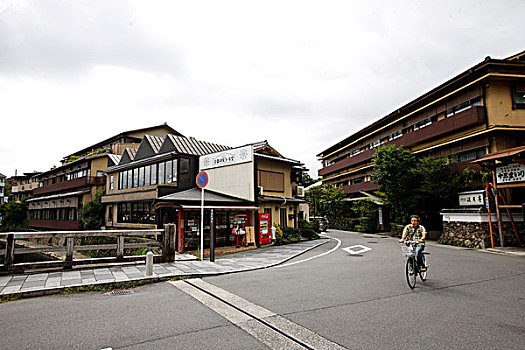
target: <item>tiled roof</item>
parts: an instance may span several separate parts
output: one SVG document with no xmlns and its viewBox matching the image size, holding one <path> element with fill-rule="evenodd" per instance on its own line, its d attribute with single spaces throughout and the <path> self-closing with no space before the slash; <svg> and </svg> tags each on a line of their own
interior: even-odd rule
<svg viewBox="0 0 525 350">
<path fill-rule="evenodd" d="M 223 151 L 231 148 L 232 147 L 196 140 L 197 139 L 183 137 L 170 134 L 168 137 L 174 146 L 176 151 L 182 154 L 195 155 L 199 156 L 212 153 Z"/>
<path fill-rule="evenodd" d="M 145 139 L 148 141 L 151 146 L 151 147 L 156 154 L 158 153 L 164 141 L 164 140 L 162 137 L 149 135 L 145 135 Z"/>
<path fill-rule="evenodd" d="M 136 155 L 137 151 L 136 149 L 130 148 L 126 148 L 125 152 L 127 152 L 131 160 L 132 161 L 133 161 Z"/>
<path fill-rule="evenodd" d="M 121 156 L 120 155 L 112 154 L 108 154 L 108 156 L 113 163 L 115 165 L 119 164 L 121 159 Z"/>
</svg>

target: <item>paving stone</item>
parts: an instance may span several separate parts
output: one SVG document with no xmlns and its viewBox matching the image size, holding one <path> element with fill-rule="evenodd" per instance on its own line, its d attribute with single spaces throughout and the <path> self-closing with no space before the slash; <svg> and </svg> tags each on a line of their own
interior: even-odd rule
<svg viewBox="0 0 525 350">
<path fill-rule="evenodd" d="M 41 281 L 27 281 L 22 285 L 22 289 L 38 287 L 43 288 L 45 285 L 45 280 Z"/>
<path fill-rule="evenodd" d="M 26 280 L 28 276 L 26 275 L 16 275 L 12 277 L 11 281 L 24 281 Z"/>
<path fill-rule="evenodd" d="M 79 280 L 81 277 L 81 275 L 79 271 L 69 271 L 63 273 L 62 280 Z"/>
<path fill-rule="evenodd" d="M 48 274 L 48 278 L 53 278 L 60 277 L 61 279 L 62 275 L 62 272 L 53 272 L 55 273 L 50 273 Z"/>
<path fill-rule="evenodd" d="M 46 273 L 43 274 L 29 275 L 26 281 L 26 282 L 39 281 L 44 281 L 48 278 L 48 274 Z"/>
<path fill-rule="evenodd" d="M 6 287 L 2 290 L 2 294 L 7 294 L 16 292 L 20 291 L 21 287 L 21 285 L 17 286 L 11 286 Z"/>
<path fill-rule="evenodd" d="M 79 279 L 71 279 L 69 280 L 62 280 L 60 284 L 62 286 L 67 286 L 78 285 L 82 283 L 83 282 Z"/>
<path fill-rule="evenodd" d="M 1 277 L 0 280 L 0 287 L 3 287 L 8 284 L 12 277 L 10 276 L 8 277 Z"/>
<path fill-rule="evenodd" d="M 114 281 L 115 279 L 113 275 L 112 274 L 110 275 L 95 275 L 95 279 L 98 281 Z"/>
<path fill-rule="evenodd" d="M 60 286 L 61 280 L 60 278 L 48 278 L 48 279 L 45 284 L 45 288 L 49 288 L 58 287 Z"/>
</svg>

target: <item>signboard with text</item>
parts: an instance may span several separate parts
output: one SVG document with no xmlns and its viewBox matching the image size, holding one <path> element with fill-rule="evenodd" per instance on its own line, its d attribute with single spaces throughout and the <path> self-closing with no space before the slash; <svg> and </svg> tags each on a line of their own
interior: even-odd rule
<svg viewBox="0 0 525 350">
<path fill-rule="evenodd" d="M 485 204 L 484 197 L 484 192 L 482 189 L 481 191 L 477 191 L 469 192 L 459 193 L 459 205 L 462 206 L 482 206 Z"/>
<path fill-rule="evenodd" d="M 253 155 L 252 146 L 246 146 L 237 148 L 202 156 L 200 158 L 200 169 L 202 170 L 209 169 L 248 162 L 252 162 Z"/>
<path fill-rule="evenodd" d="M 511 164 L 509 165 L 503 166 L 496 168 L 496 173 L 497 183 L 525 182 L 525 164 Z"/>
</svg>

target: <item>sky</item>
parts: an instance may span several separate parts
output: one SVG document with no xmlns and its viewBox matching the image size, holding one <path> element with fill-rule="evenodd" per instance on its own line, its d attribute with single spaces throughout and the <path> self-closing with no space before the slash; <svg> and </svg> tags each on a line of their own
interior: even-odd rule
<svg viewBox="0 0 525 350">
<path fill-rule="evenodd" d="M 316 154 L 482 61 L 485 57 L 504 58 L 525 50 L 525 0 L 465 1 L 361 1 L 288 1 L 284 0 L 246 1 L 156 1 L 74 0 L 18 1 L 0 0 L 0 172 L 8 177 L 25 172 L 49 170 L 65 156 L 122 132 L 166 123 L 184 135 L 233 147 L 266 140 L 284 156 L 304 162 L 314 178 L 320 166 Z"/>
</svg>

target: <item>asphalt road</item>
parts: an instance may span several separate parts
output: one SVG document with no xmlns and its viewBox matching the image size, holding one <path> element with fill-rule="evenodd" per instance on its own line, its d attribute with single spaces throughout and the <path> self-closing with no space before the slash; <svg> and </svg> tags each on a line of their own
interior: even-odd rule
<svg viewBox="0 0 525 350">
<path fill-rule="evenodd" d="M 523 258 L 441 246 L 429 246 L 430 262 L 428 280 L 423 283 L 419 279 L 415 290 L 409 290 L 404 277 L 404 262 L 396 239 L 376 235 L 357 234 L 331 230 L 328 235 L 341 240 L 341 246 L 329 254 L 306 260 L 333 249 L 339 243 L 334 240 L 294 259 L 285 266 L 203 279 L 206 284 L 229 295 L 240 310 L 251 304 L 267 313 L 273 313 L 302 332 L 317 335 L 320 340 L 351 349 L 435 348 L 460 349 L 525 349 L 525 262 Z M 0 348 L 13 349 L 152 349 L 252 349 L 279 348 L 280 337 L 269 341 L 273 331 L 261 326 L 250 328 L 236 324 L 233 312 L 212 298 L 207 302 L 169 283 L 160 283 L 134 289 L 133 294 L 109 296 L 102 293 L 88 293 L 42 297 L 0 304 Z M 341 249 L 359 244 L 372 249 L 355 257 Z M 281 348 L 290 348 L 282 341 Z"/>
</svg>

